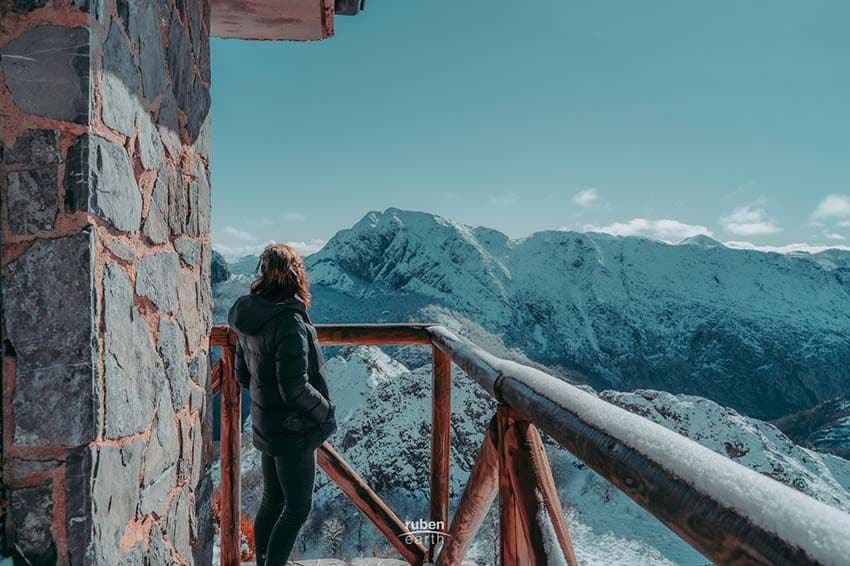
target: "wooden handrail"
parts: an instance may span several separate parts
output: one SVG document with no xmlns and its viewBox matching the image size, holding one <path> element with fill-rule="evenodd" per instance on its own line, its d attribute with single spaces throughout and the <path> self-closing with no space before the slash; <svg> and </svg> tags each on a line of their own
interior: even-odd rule
<svg viewBox="0 0 850 566">
<path fill-rule="evenodd" d="M 495 431 L 487 435 L 449 530 L 450 539 L 436 557 L 438 565 L 458 565 L 497 490 L 504 500 L 501 524 L 503 563 L 527 563 L 540 553 L 529 519 L 536 503 L 521 491 L 528 482 L 553 494 L 542 463 L 546 453 L 528 437 L 528 423 L 536 426 L 638 503 L 705 556 L 718 563 L 742 562 L 757 564 L 796 563 L 833 564 L 850 555 L 850 515 L 819 502 L 795 490 L 740 465 L 642 417 L 629 413 L 542 371 L 498 358 L 440 325 L 317 325 L 319 337 L 327 345 L 369 344 L 374 345 L 432 344 L 434 351 L 434 382 L 431 517 L 442 518 L 447 504 L 448 467 L 446 454 L 449 377 L 449 359 L 501 403 Z M 574 561 L 562 516 L 555 499 L 544 500 L 545 511 L 556 519 L 552 526 L 568 562 Z M 214 327 L 210 344 L 231 348 L 236 338 L 223 327 Z M 533 480 L 515 482 L 510 473 L 519 478 L 523 460 L 544 471 Z M 513 462 L 503 447 L 525 439 L 529 448 Z M 213 369 L 213 382 L 224 383 L 232 369 L 226 364 Z M 493 476 L 493 461 L 498 462 L 498 477 Z M 419 548 L 414 553 L 420 562 Z"/>
<path fill-rule="evenodd" d="M 465 369 L 466 373 L 524 420 L 534 424 L 657 518 L 702 554 L 717 563 L 780 564 L 839 564 L 850 555 L 850 515 L 741 465 L 643 417 L 621 409 L 566 382 L 533 368 L 498 358 L 442 327 L 431 327 L 434 343 Z"/>
<path fill-rule="evenodd" d="M 431 345 L 430 325 L 424 324 L 315 324 L 319 340 L 326 346 L 351 345 Z M 226 325 L 217 325 L 212 328 L 210 339 L 210 346 L 236 345 L 236 335 L 230 331 Z"/>
</svg>

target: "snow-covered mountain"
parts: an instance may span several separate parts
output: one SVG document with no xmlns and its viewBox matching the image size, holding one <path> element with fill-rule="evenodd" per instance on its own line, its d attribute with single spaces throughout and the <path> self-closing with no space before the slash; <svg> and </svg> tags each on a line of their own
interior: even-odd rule
<svg viewBox="0 0 850 566">
<path fill-rule="evenodd" d="M 773 423 L 786 434 L 797 442 L 805 446 L 809 446 L 819 451 L 838 455 L 850 459 L 850 400 L 845 394 L 819 404 L 814 407 L 780 418 Z"/>
<path fill-rule="evenodd" d="M 348 461 L 403 519 L 427 518 L 430 433 L 430 373 L 426 365 L 412 370 L 373 347 L 349 348 L 327 362 L 341 427 L 332 441 Z M 850 461 L 801 448 L 772 425 L 743 416 L 704 398 L 641 390 L 631 393 L 604 391 L 599 397 L 668 427 L 742 464 L 792 486 L 824 502 L 850 512 Z M 707 561 L 610 484 L 557 446 L 546 446 L 579 560 L 588 565 L 676 564 L 697 566 Z M 323 525 L 333 517 L 346 527 L 341 535 L 343 556 L 380 554 L 392 555 L 383 539 L 320 473 L 314 512 L 301 540 L 300 555 L 308 558 L 324 555 Z M 474 383 L 457 370 L 453 376 L 452 406 L 451 493 L 453 506 L 461 492 L 496 404 Z M 258 453 L 250 446 L 250 431 L 246 426 L 242 455 L 244 512 L 255 513 L 261 493 Z M 468 558 L 482 565 L 495 564 L 493 540 L 498 529 L 495 515 L 487 520 Z"/>
<path fill-rule="evenodd" d="M 784 255 L 731 249 L 707 237 L 694 237 L 675 246 L 641 238 L 565 232 L 543 232 L 515 241 L 494 230 L 464 226 L 434 215 L 392 209 L 370 213 L 352 228 L 340 232 L 319 252 L 307 258 L 314 298 L 311 314 L 317 322 L 435 321 L 465 336 L 497 355 L 538 367 L 573 382 L 593 386 L 604 399 L 649 418 L 743 464 L 846 511 L 850 511 L 850 461 L 803 447 L 828 450 L 850 430 L 844 405 L 823 403 L 815 412 L 800 413 L 786 430 L 793 440 L 771 425 L 755 419 L 781 417 L 834 398 L 850 388 L 850 254 L 837 253 Z M 403 519 L 427 518 L 430 429 L 430 354 L 427 348 L 368 348 L 326 348 L 331 386 L 341 425 L 332 442 Z M 625 496 L 557 446 L 547 448 L 581 564 L 706 564 L 703 558 Z M 394 555 L 384 540 L 320 473 L 316 504 L 297 551 L 306 558 L 328 555 L 327 522 L 334 522 L 344 556 Z M 458 498 L 495 405 L 475 383 L 456 371 L 452 395 L 452 499 Z M 228 278 L 215 284 L 215 320 L 222 323 L 232 302 L 247 290 L 257 258 L 247 257 L 229 266 Z M 251 515 L 260 501 L 259 459 L 246 430 L 242 457 L 244 509 Z M 489 517 L 469 557 L 480 564 L 493 564 L 496 516 Z"/>
<path fill-rule="evenodd" d="M 541 232 L 517 241 L 489 228 L 473 228 L 430 214 L 390 209 L 368 214 L 352 228 L 338 232 L 323 249 L 307 258 L 315 298 L 314 319 L 322 322 L 427 320 L 438 306 L 445 320 L 474 321 L 486 332 L 561 375 L 576 381 L 583 379 L 595 387 L 628 390 L 642 387 L 703 396 L 752 416 L 773 419 L 809 407 L 850 389 L 850 272 L 843 252 L 786 255 L 728 248 L 704 235 L 673 245 L 644 238 L 558 231 Z"/>
</svg>

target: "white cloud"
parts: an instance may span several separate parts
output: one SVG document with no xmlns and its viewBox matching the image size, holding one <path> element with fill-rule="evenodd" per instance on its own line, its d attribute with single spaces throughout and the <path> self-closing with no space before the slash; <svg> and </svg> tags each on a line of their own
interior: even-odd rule
<svg viewBox="0 0 850 566">
<path fill-rule="evenodd" d="M 229 225 L 225 226 L 223 230 L 225 234 L 240 242 L 244 242 L 248 243 L 257 241 L 257 238 L 253 235 L 245 231 L 239 229 L 235 227 Z"/>
<path fill-rule="evenodd" d="M 259 255 L 265 247 L 272 242 L 238 245 L 224 244 L 214 240 L 213 245 L 214 249 L 223 255 L 227 261 L 231 261 L 239 259 L 247 255 Z"/>
<path fill-rule="evenodd" d="M 780 246 L 758 245 L 745 241 L 729 241 L 724 244 L 729 248 L 781 253 L 785 254 L 797 252 L 819 253 L 831 249 L 836 249 L 850 251 L 850 246 L 840 245 L 825 245 L 801 243 L 794 243 Z"/>
<path fill-rule="evenodd" d="M 832 240 L 846 240 L 846 237 L 841 234 L 835 233 L 829 233 L 825 234 L 826 238 Z"/>
<path fill-rule="evenodd" d="M 511 206 L 519 202 L 519 196 L 515 193 L 502 193 L 504 194 L 491 195 L 488 200 L 490 205 L 496 206 L 505 207 Z"/>
<path fill-rule="evenodd" d="M 582 190 L 573 196 L 573 201 L 581 207 L 584 208 L 589 208 L 594 202 L 598 200 L 599 196 L 598 190 L 595 188 L 588 188 L 590 189 Z"/>
<path fill-rule="evenodd" d="M 306 256 L 319 251 L 325 246 L 325 241 L 321 239 L 314 239 L 307 241 L 292 241 L 282 242 L 296 249 L 301 254 Z"/>
<path fill-rule="evenodd" d="M 678 241 L 692 236 L 701 235 L 713 236 L 712 231 L 704 226 L 687 224 L 676 220 L 670 219 L 651 220 L 642 218 L 635 218 L 626 222 L 617 222 L 604 226 L 585 225 L 584 230 L 591 232 L 602 232 L 622 236 L 644 236 L 666 241 Z"/>
<path fill-rule="evenodd" d="M 775 234 L 782 230 L 775 222 L 767 218 L 766 211 L 754 204 L 736 207 L 730 214 L 720 219 L 722 224 L 727 231 L 740 236 L 753 236 Z"/>
<path fill-rule="evenodd" d="M 283 219 L 288 222 L 301 222 L 306 220 L 306 215 L 300 212 L 289 212 L 284 215 Z"/>
<path fill-rule="evenodd" d="M 256 243 L 237 245 L 222 244 L 217 241 L 214 242 L 214 248 L 228 260 L 235 260 L 243 257 L 247 255 L 258 255 L 263 251 L 265 247 L 271 244 L 279 243 L 271 240 L 261 243 Z M 314 239 L 307 241 L 292 241 L 282 242 L 296 249 L 301 255 L 306 256 L 319 251 L 325 244 L 324 240 L 318 239 Z"/>
<path fill-rule="evenodd" d="M 831 194 L 822 200 L 812 215 L 813 218 L 845 218 L 850 217 L 850 196 L 841 194 Z"/>
<path fill-rule="evenodd" d="M 844 221 L 838 222 L 838 224 L 837 225 L 841 227 L 850 227 L 850 220 L 846 220 Z"/>
</svg>

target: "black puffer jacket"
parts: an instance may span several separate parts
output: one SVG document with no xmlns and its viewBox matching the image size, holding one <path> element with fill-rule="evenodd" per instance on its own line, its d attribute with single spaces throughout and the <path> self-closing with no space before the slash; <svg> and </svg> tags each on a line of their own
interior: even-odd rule
<svg viewBox="0 0 850 566">
<path fill-rule="evenodd" d="M 238 299 L 231 309 L 228 318 L 229 325 L 238 333 L 235 366 L 236 374 L 242 386 L 250 389 L 254 447 L 265 453 L 278 456 L 302 446 L 317 447 L 336 430 L 334 408 L 329 397 L 324 361 L 315 330 L 302 303 L 296 299 L 275 302 L 256 295 L 247 295 Z"/>
</svg>

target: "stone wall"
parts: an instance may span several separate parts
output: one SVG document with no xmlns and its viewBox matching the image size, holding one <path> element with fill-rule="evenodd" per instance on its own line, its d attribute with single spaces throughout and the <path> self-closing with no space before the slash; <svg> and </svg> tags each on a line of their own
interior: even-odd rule
<svg viewBox="0 0 850 566">
<path fill-rule="evenodd" d="M 208 337 L 210 322 L 209 48 L 209 2 L 204 0 L 0 0 L 0 104 L 3 340 L 2 425 L 3 486 L 8 505 L 3 532 L 5 553 L 23 555 L 30 564 L 210 564 L 211 552 L 210 412 L 207 407 Z"/>
</svg>

